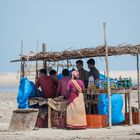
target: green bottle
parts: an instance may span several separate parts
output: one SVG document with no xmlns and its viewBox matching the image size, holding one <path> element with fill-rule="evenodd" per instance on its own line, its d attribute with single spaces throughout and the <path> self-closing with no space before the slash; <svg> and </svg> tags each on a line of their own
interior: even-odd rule
<svg viewBox="0 0 140 140">
<path fill-rule="evenodd" d="M 120 75 L 119 82 L 119 88 L 122 89 L 122 79 Z"/>
<path fill-rule="evenodd" d="M 129 87 L 129 80 L 130 79 L 126 78 L 126 85 L 128 89 Z"/>
<path fill-rule="evenodd" d="M 127 81 L 125 77 L 124 80 L 124 88 L 127 88 Z"/>
<path fill-rule="evenodd" d="M 129 78 L 130 84 L 130 89 L 132 86 L 132 81 L 131 77 Z"/>
</svg>

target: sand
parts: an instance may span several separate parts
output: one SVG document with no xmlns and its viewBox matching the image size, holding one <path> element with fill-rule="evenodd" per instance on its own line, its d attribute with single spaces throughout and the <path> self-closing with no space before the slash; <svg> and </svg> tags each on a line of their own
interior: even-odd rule
<svg viewBox="0 0 140 140">
<path fill-rule="evenodd" d="M 0 96 L 0 140 L 23 140 L 27 139 L 38 140 L 60 140 L 58 139 L 65 140 L 80 140 L 78 139 L 87 140 L 93 140 L 91 139 L 98 140 L 114 140 L 112 139 L 119 140 L 123 140 L 127 139 L 131 140 L 135 139 L 136 140 L 140 140 L 140 125 L 126 126 L 113 126 L 112 129 L 106 128 L 95 129 L 77 130 L 71 130 L 53 129 L 43 128 L 35 130 L 30 131 L 26 131 L 14 132 L 8 130 L 12 113 L 13 110 L 17 108 L 16 98 L 16 94 L 14 93 L 1 93 Z M 133 96 L 132 103 L 135 107 L 137 104 L 137 95 L 138 94 L 135 93 L 131 94 L 131 96 L 132 98 Z"/>
<path fill-rule="evenodd" d="M 113 139 L 122 140 L 128 139 L 132 140 L 135 139 L 140 140 L 140 125 L 135 125 L 131 126 L 125 125 L 127 126 L 114 126 L 110 129 L 106 128 L 95 129 L 77 130 L 72 130 L 52 129 L 45 128 L 29 131 L 13 132 L 8 130 L 12 114 L 12 111 L 17 108 L 16 97 L 16 93 L 0 93 L 0 140 L 23 140 L 27 139 L 38 140 L 60 140 L 58 139 L 67 140 L 77 140 L 81 139 L 85 140 L 89 139 L 90 140 L 94 139 L 95 140 L 115 140 Z M 17 85 L 19 84 L 19 79 L 18 81 L 19 75 L 16 74 L 18 73 L 0 73 L 0 86 Z M 127 77 L 131 76 L 134 81 L 136 81 L 136 72 L 122 72 L 122 73 L 115 71 L 117 72 L 111 72 L 110 75 L 112 78 L 114 74 L 117 78 L 121 75 L 123 77 Z M 133 92 L 131 95 L 132 100 L 131 101 L 131 105 L 137 107 L 137 92 Z"/>
</svg>

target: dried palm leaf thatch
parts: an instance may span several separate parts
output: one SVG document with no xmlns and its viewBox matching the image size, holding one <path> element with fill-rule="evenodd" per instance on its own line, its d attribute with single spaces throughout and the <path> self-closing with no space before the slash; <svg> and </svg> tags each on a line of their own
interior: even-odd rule
<svg viewBox="0 0 140 140">
<path fill-rule="evenodd" d="M 44 53 L 42 52 L 36 53 L 32 53 L 26 56 L 24 55 L 21 59 L 10 61 L 13 62 L 21 61 L 22 58 L 22 61 L 33 61 L 38 60 L 55 61 L 59 61 L 67 59 L 77 59 L 81 58 L 98 57 L 104 57 L 105 55 L 105 47 L 103 46 L 99 46 L 95 48 L 87 48 L 76 50 L 71 50 L 65 51 L 67 50 L 60 52 L 48 52 Z M 108 46 L 108 54 L 109 56 L 120 55 L 124 55 L 128 54 L 133 55 L 140 54 L 140 44 L 138 45 L 119 45 L 114 47 L 112 46 Z"/>
</svg>

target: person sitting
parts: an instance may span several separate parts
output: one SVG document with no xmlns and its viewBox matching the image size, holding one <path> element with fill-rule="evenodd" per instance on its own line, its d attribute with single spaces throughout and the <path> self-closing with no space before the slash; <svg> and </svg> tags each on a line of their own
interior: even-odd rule
<svg viewBox="0 0 140 140">
<path fill-rule="evenodd" d="M 65 99 L 68 95 L 67 89 L 67 85 L 70 79 L 69 74 L 69 73 L 68 69 L 63 69 L 62 74 L 63 74 L 63 78 L 60 80 L 59 80 L 57 92 L 57 95 L 61 95 L 64 96 Z"/>
<path fill-rule="evenodd" d="M 84 84 L 82 80 L 79 80 L 79 72 L 77 71 L 72 71 L 72 78 L 68 83 L 67 88 L 69 95 L 67 99 L 68 103 L 67 108 L 66 121 L 67 119 L 67 127 L 71 129 L 85 129 L 87 127 L 87 123 L 85 109 L 83 93 L 82 93 L 84 89 Z"/>
<path fill-rule="evenodd" d="M 57 74 L 56 70 L 50 70 L 49 73 L 52 78 L 56 80 L 57 80 Z"/>
<path fill-rule="evenodd" d="M 88 85 L 88 79 L 89 75 L 88 71 L 86 71 L 83 67 L 83 61 L 81 60 L 77 60 L 76 62 L 76 66 L 79 72 L 79 79 L 83 81 L 85 86 L 86 89 Z"/>
<path fill-rule="evenodd" d="M 39 76 L 36 81 L 35 86 L 37 90 L 38 90 L 40 86 L 43 94 L 44 99 L 45 98 L 52 98 L 56 97 L 56 87 L 58 86 L 58 82 L 52 78 L 52 77 L 47 75 L 47 73 L 46 69 L 40 69 L 39 72 Z"/>
</svg>

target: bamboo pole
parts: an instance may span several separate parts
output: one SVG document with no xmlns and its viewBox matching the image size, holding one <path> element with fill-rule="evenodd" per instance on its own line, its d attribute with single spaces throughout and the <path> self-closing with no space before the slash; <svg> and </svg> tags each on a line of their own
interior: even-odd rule
<svg viewBox="0 0 140 140">
<path fill-rule="evenodd" d="M 52 127 L 51 120 L 51 108 L 48 104 L 48 128 L 51 128 Z"/>
<path fill-rule="evenodd" d="M 69 60 L 67 58 L 67 68 L 69 71 Z"/>
<path fill-rule="evenodd" d="M 20 79 L 24 77 L 24 63 L 22 59 L 23 53 L 23 40 L 21 40 L 21 60 L 20 73 Z"/>
<path fill-rule="evenodd" d="M 109 117 L 108 115 L 109 119 L 109 128 L 113 127 L 112 126 L 112 114 L 111 110 L 112 112 L 111 107 L 111 99 L 110 95 L 111 95 L 110 85 L 109 74 L 108 59 L 108 51 L 107 40 L 106 27 L 106 23 L 103 23 L 104 31 L 104 38 L 105 52 L 106 56 L 105 59 L 106 66 L 107 80 L 108 85 L 107 89 L 108 93 L 108 109 L 109 115 L 108 113 Z"/>
<path fill-rule="evenodd" d="M 129 115 L 129 125 L 133 125 L 132 118 L 132 114 L 131 103 L 131 99 L 130 92 L 126 94 L 128 94 L 128 103 Z"/>
<path fill-rule="evenodd" d="M 42 52 L 45 53 L 46 53 L 46 44 L 44 42 L 42 45 Z M 47 61 L 44 60 L 43 63 L 43 68 L 46 69 L 47 72 Z"/>
<path fill-rule="evenodd" d="M 138 109 L 139 115 L 138 113 L 139 117 L 139 125 L 140 123 L 140 77 L 139 64 L 139 54 L 137 54 L 137 77 L 138 91 Z"/>
<path fill-rule="evenodd" d="M 38 60 L 36 60 L 36 72 L 35 83 L 38 77 Z M 37 53 L 38 51 L 38 40 L 37 42 Z"/>
<path fill-rule="evenodd" d="M 124 94 L 125 100 L 125 113 L 129 112 L 127 110 L 127 94 Z"/>
<path fill-rule="evenodd" d="M 58 61 L 57 68 L 57 75 L 59 71 L 59 63 Z"/>
</svg>

